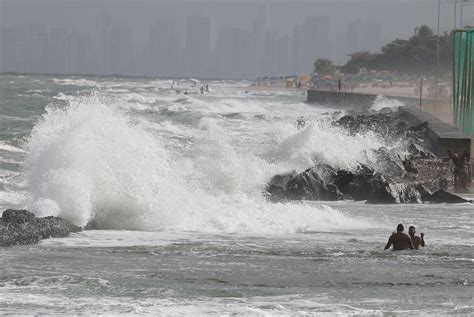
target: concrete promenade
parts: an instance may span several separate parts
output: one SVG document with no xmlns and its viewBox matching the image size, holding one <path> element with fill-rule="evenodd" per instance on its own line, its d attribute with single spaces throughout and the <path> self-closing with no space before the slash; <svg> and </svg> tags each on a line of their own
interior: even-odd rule
<svg viewBox="0 0 474 317">
<path fill-rule="evenodd" d="M 419 98 L 392 96 L 382 96 L 384 97 L 402 102 L 405 106 L 400 108 L 401 113 L 409 123 L 414 125 L 427 122 L 430 135 L 431 143 L 429 146 L 434 153 L 441 156 L 445 156 L 448 149 L 461 153 L 466 149 L 471 149 L 471 154 L 474 149 L 472 146 L 472 137 L 466 134 L 453 126 L 453 122 L 452 107 L 449 100 L 442 100 L 422 99 L 421 106 Z M 348 109 L 369 109 L 377 98 L 377 95 L 348 92 L 323 91 L 321 90 L 309 89 L 307 92 L 307 102 Z"/>
<path fill-rule="evenodd" d="M 470 149 L 472 154 L 474 150 L 474 139 L 457 128 L 453 124 L 453 118 L 452 103 L 448 100 L 440 100 L 422 99 L 421 106 L 419 98 L 392 96 L 382 96 L 391 99 L 401 101 L 405 106 L 400 108 L 401 116 L 412 125 L 417 125 L 427 121 L 429 139 L 426 144 L 432 152 L 441 157 L 445 156 L 448 149 L 459 154 L 463 153 L 466 149 Z M 378 96 L 371 94 L 352 93 L 343 92 L 325 91 L 309 89 L 307 93 L 307 102 L 347 109 L 369 109 Z M 472 190 L 465 193 L 472 197 Z"/>
</svg>

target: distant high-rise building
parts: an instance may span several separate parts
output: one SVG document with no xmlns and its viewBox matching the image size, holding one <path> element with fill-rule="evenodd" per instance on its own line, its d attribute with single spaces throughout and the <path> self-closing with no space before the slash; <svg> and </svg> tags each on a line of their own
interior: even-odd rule
<svg viewBox="0 0 474 317">
<path fill-rule="evenodd" d="M 108 66 L 110 66 L 109 73 L 112 74 L 119 74 L 134 75 L 134 53 L 133 49 L 134 47 L 132 37 L 132 31 L 129 27 L 123 26 L 113 26 L 110 31 L 110 36 L 109 40 L 110 48 L 109 46 L 110 55 L 108 56 L 109 60 Z"/>
<path fill-rule="evenodd" d="M 160 76 L 176 76 L 178 73 L 180 65 L 179 64 L 180 57 L 178 45 L 177 36 L 172 25 L 163 22 L 159 22 L 152 26 L 151 26 L 148 40 L 145 49 L 143 70 L 145 75 Z"/>
<path fill-rule="evenodd" d="M 271 19 L 270 11 L 270 7 L 268 2 L 262 2 L 257 5 L 256 18 L 253 25 L 253 34 L 254 48 L 253 65 L 256 76 L 263 76 L 268 75 L 270 68 L 268 59 L 268 55 L 273 53 L 268 51 L 269 41 L 269 35 Z"/>
<path fill-rule="evenodd" d="M 283 75 L 287 75 L 291 72 L 290 63 L 290 40 L 289 36 L 285 35 L 278 38 L 276 45 L 276 69 L 279 74 Z"/>
<path fill-rule="evenodd" d="M 211 19 L 208 17 L 202 17 L 197 15 L 187 16 L 186 25 L 186 38 L 183 56 L 187 75 L 192 76 L 207 76 L 210 62 Z"/>
<path fill-rule="evenodd" d="M 111 24 L 111 19 L 109 15 L 104 11 L 97 17 L 97 26 L 96 24 L 98 39 L 97 44 L 97 56 L 96 60 L 99 67 L 98 69 L 98 73 L 103 74 L 109 74 L 112 72 L 110 63 L 111 63 L 110 57 L 112 53 L 110 50 L 111 46 L 110 40 Z"/>
<path fill-rule="evenodd" d="M 311 16 L 304 19 L 301 32 L 303 40 L 301 44 L 302 49 L 301 56 L 302 67 L 308 72 L 312 71 L 314 62 L 317 58 L 329 58 L 331 54 L 329 38 L 329 30 L 330 28 L 328 16 Z"/>
<path fill-rule="evenodd" d="M 243 30 L 232 28 L 224 28 L 219 34 L 216 45 L 217 75 L 238 78 L 253 78 L 255 75 L 252 62 L 254 54 L 254 44 L 252 34 Z"/>
<path fill-rule="evenodd" d="M 302 29 L 301 25 L 296 25 L 293 30 L 293 31 L 291 39 L 291 51 L 290 49 L 291 57 L 291 67 L 293 72 L 299 73 L 303 70 L 305 69 L 303 65 L 302 58 L 302 44 L 303 40 L 302 35 Z"/>
<path fill-rule="evenodd" d="M 3 33 L 2 29 L 4 28 L 0 27 L 0 73 L 4 71 L 3 62 L 3 50 L 2 46 L 5 46 L 1 43 L 3 42 L 3 38 L 2 33 Z"/>
<path fill-rule="evenodd" d="M 5 12 L 4 7 L 4 1 L 0 1 L 0 72 L 1 72 L 5 71 L 5 51 L 7 46 L 6 43 L 4 34 L 6 27 L 4 23 L 5 19 L 4 16 Z"/>
<path fill-rule="evenodd" d="M 380 24 L 370 22 L 362 21 L 356 21 L 348 24 L 346 35 L 346 48 L 347 54 L 362 51 L 379 51 L 381 44 L 381 38 L 382 28 Z"/>
</svg>

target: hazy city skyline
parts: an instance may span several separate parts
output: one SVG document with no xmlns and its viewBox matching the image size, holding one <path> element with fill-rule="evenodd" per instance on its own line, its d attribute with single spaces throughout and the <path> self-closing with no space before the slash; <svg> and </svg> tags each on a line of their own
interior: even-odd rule
<svg viewBox="0 0 474 317">
<path fill-rule="evenodd" d="M 437 20 L 437 1 L 430 0 L 394 1 L 383 0 L 351 1 L 190 1 L 120 1 L 40 0 L 34 1 L 14 0 L 0 0 L 0 71 L 7 72 L 81 74 L 106 75 L 111 74 L 168 77 L 188 77 L 253 78 L 260 76 L 277 76 L 311 71 L 315 58 L 328 58 L 342 65 L 347 59 L 347 54 L 364 50 L 375 52 L 383 45 L 396 38 L 406 38 L 412 35 L 415 27 L 426 24 L 436 32 Z M 454 24 L 454 4 L 443 4 L 441 10 L 441 32 L 452 30 Z M 463 11 L 463 25 L 474 25 L 474 6 L 464 6 Z M 461 4 L 457 4 L 457 28 L 461 22 Z"/>
</svg>

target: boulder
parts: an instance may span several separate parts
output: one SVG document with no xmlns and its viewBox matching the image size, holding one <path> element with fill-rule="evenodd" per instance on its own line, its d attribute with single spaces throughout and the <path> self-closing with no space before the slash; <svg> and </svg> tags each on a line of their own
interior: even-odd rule
<svg viewBox="0 0 474 317">
<path fill-rule="evenodd" d="M 5 210 L 0 219 L 0 246 L 8 246 L 17 245 L 34 244 L 38 242 L 42 239 L 46 239 L 52 237 L 64 237 L 73 232 L 77 232 L 81 231 L 81 228 L 76 226 L 70 222 L 61 218 L 55 217 L 36 218 L 35 215 L 28 211 L 24 210 Z"/>
<path fill-rule="evenodd" d="M 422 203 L 421 195 L 416 188 L 412 185 L 402 184 L 395 184 L 391 186 L 392 191 L 396 192 L 397 198 L 397 202 L 400 203 L 407 204 Z"/>
<path fill-rule="evenodd" d="M 414 174 L 418 174 L 418 169 L 416 169 L 416 168 L 411 160 L 407 159 L 406 159 L 402 161 L 403 166 L 406 172 L 412 173 Z"/>
<path fill-rule="evenodd" d="M 323 166 L 316 166 L 297 175 L 287 183 L 285 190 L 286 194 L 286 198 L 300 200 L 302 199 L 307 200 L 340 200 L 344 198 L 337 188 L 338 187 L 332 185 L 328 187 L 320 174 L 327 172 Z"/>
<path fill-rule="evenodd" d="M 384 184 L 386 185 L 380 187 L 371 194 L 366 201 L 366 203 L 371 204 L 393 204 L 397 203 L 397 200 L 395 196 L 392 192 L 388 184 Z"/>
<path fill-rule="evenodd" d="M 460 203 L 473 202 L 460 197 L 456 195 L 450 193 L 442 189 L 440 189 L 431 195 L 427 201 L 431 202 L 432 203 Z"/>
<path fill-rule="evenodd" d="M 375 172 L 366 166 L 361 165 L 355 175 L 351 188 L 352 192 L 348 193 L 353 199 L 357 201 L 366 200 L 370 198 L 376 191 L 387 184 L 385 178 L 379 173 L 373 173 Z"/>
<path fill-rule="evenodd" d="M 345 198 L 343 194 L 339 191 L 338 186 L 334 185 L 333 181 L 337 174 L 335 170 L 328 165 L 323 164 L 319 164 L 298 174 L 294 172 L 282 175 L 277 175 L 272 178 L 267 186 L 266 190 L 270 199 L 313 200 L 340 200 Z"/>
<path fill-rule="evenodd" d="M 418 145 L 413 143 L 412 143 L 408 146 L 407 150 L 410 154 L 411 158 L 425 158 L 432 159 L 436 157 L 434 154 Z"/>
<path fill-rule="evenodd" d="M 9 209 L 11 210 L 6 210 L 3 212 L 1 220 L 6 223 L 13 224 L 22 224 L 31 221 L 33 221 L 36 217 L 34 214 L 26 210 L 15 210 Z"/>
<path fill-rule="evenodd" d="M 422 123 L 415 126 L 409 127 L 408 130 L 411 131 L 416 132 L 420 132 L 425 131 L 428 127 L 428 122 L 422 122 Z"/>
<path fill-rule="evenodd" d="M 431 193 L 426 187 L 420 184 L 415 187 L 415 188 L 418 192 L 420 195 L 421 201 L 424 202 L 429 201 L 431 197 L 432 194 Z"/>
<path fill-rule="evenodd" d="M 266 189 L 266 193 L 269 197 L 270 199 L 275 200 L 282 199 L 286 198 L 286 194 L 285 191 L 287 183 L 297 175 L 296 171 L 292 171 L 292 172 L 286 174 L 278 175 L 273 176 L 267 185 Z"/>
</svg>

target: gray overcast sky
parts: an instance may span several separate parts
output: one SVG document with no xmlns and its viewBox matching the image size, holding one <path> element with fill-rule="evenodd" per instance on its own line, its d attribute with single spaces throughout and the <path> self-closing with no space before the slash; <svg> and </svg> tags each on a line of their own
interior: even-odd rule
<svg viewBox="0 0 474 317">
<path fill-rule="evenodd" d="M 347 22 L 355 20 L 364 20 L 383 24 L 382 38 L 387 40 L 396 37 L 409 36 L 417 25 L 426 24 L 435 29 L 437 20 L 437 0 L 313 0 L 309 1 L 289 0 L 272 0 L 268 1 L 248 0 L 176 0 L 172 1 L 150 0 L 10 0 L 0 0 L 4 4 L 2 21 L 6 24 L 41 24 L 47 26 L 87 29 L 94 28 L 97 16 L 102 11 L 108 13 L 114 22 L 126 24 L 137 31 L 150 24 L 162 19 L 175 22 L 178 26 L 183 25 L 185 16 L 195 13 L 212 18 L 214 24 L 217 28 L 224 25 L 249 29 L 252 20 L 256 18 L 255 3 L 270 3 L 271 27 L 282 33 L 291 33 L 292 26 L 310 15 L 328 15 L 330 19 L 332 38 L 338 32 L 343 32 Z M 452 4 L 442 4 L 441 9 L 442 19 L 440 27 L 444 30 L 452 28 L 454 12 Z M 464 6 L 464 24 L 474 24 L 474 6 Z"/>
<path fill-rule="evenodd" d="M 360 50 L 374 50 L 396 38 L 407 38 L 413 34 L 415 27 L 426 24 L 436 32 L 439 0 L 196 0 L 0 0 L 0 23 L 4 30 L 9 30 L 0 40 L 0 58 L 3 54 L 3 66 L 8 70 L 32 71 L 83 72 L 100 69 L 100 73 L 153 74 L 175 75 L 228 76 L 235 74 L 241 77 L 311 70 L 313 58 L 328 57 L 340 64 L 347 60 L 347 54 Z M 454 15 L 454 3 L 442 3 L 441 8 L 441 33 L 453 29 Z M 463 25 L 474 25 L 474 5 L 462 7 Z M 199 26 L 200 30 L 195 32 L 186 31 L 187 18 L 193 15 L 209 18 L 202 23 L 196 22 L 191 29 Z M 255 23 L 259 20 L 264 20 L 265 35 L 255 33 Z M 316 17 L 329 16 L 329 27 L 316 24 L 326 20 L 319 18 L 306 21 L 306 17 Z M 456 13 L 458 28 L 460 24 L 461 7 L 459 2 Z M 187 45 L 202 53 L 185 52 Z M 295 33 L 304 38 L 295 43 Z M 325 35 L 317 34 L 317 29 L 324 29 Z M 191 44 L 186 33 L 193 33 Z M 147 65 L 159 65 L 152 71 Z M 120 69 L 117 65 L 125 65 L 129 68 Z M 255 66 L 261 66 L 261 70 L 255 71 Z M 154 35 L 155 43 L 149 43 Z M 226 70 L 221 66 L 233 66 Z M 312 40 L 314 45 L 305 45 Z M 200 64 L 196 69 L 192 64 Z M 166 70 L 167 65 L 175 65 Z M 221 57 L 220 64 L 215 61 Z M 266 60 L 270 64 L 262 65 Z M 245 71 L 243 65 L 249 66 Z"/>
</svg>

